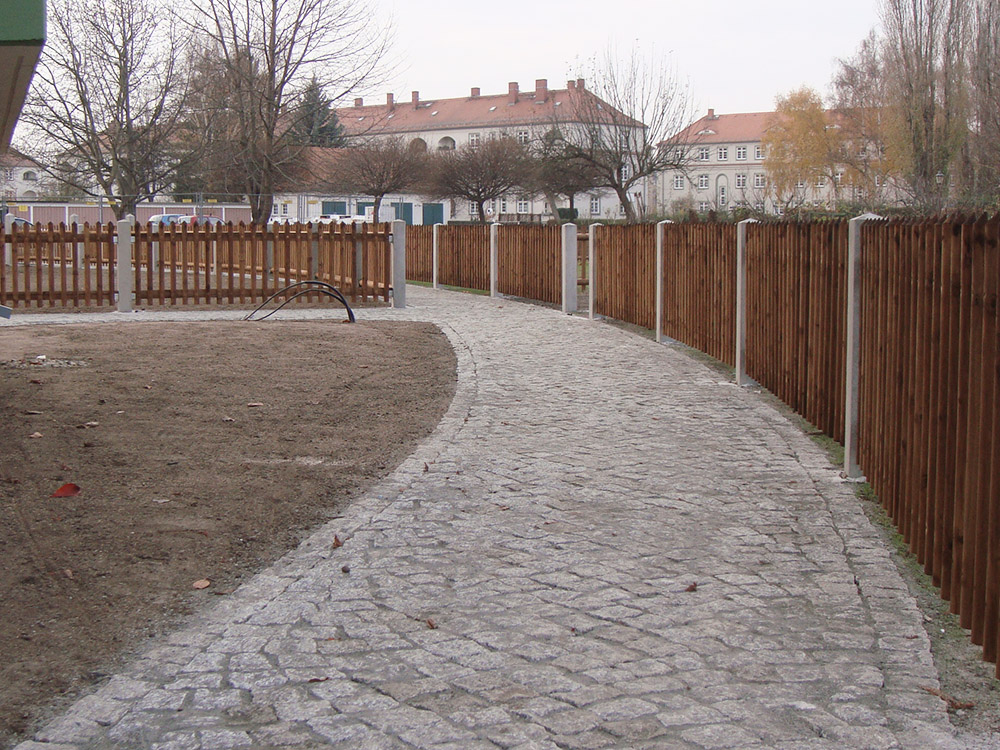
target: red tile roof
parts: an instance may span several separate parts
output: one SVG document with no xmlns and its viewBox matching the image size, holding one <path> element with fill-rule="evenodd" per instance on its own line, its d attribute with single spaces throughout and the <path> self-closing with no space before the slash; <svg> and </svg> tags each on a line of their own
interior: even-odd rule
<svg viewBox="0 0 1000 750">
<path fill-rule="evenodd" d="M 716 115 L 713 110 L 709 110 L 709 114 L 699 119 L 679 134 L 678 139 L 682 142 L 696 143 L 700 144 L 758 142 L 762 140 L 766 131 L 775 117 L 775 112 L 740 113 L 724 115 Z"/>
<path fill-rule="evenodd" d="M 364 106 L 359 98 L 354 106 L 337 109 L 337 116 L 340 123 L 349 135 L 421 132 L 472 127 L 508 128 L 561 121 L 573 121 L 572 113 L 583 107 L 592 107 L 598 103 L 604 108 L 610 107 L 585 88 L 583 79 L 568 82 L 567 88 L 550 90 L 545 79 L 538 79 L 534 92 L 521 92 L 517 83 L 511 83 L 507 94 L 482 96 L 477 89 L 472 89 L 470 96 L 462 98 L 420 100 L 418 92 L 413 92 L 410 102 L 397 102 L 391 94 L 387 96 L 386 104 Z"/>
</svg>

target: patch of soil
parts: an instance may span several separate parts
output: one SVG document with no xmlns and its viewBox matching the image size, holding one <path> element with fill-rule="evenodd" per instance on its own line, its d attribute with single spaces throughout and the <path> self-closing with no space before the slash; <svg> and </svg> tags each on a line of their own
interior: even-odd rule
<svg viewBox="0 0 1000 750">
<path fill-rule="evenodd" d="M 37 721 L 106 674 L 144 639 L 164 632 L 197 608 L 232 591 L 239 583 L 295 545 L 310 528 L 338 516 L 352 499 L 391 471 L 437 424 L 454 394 L 456 360 L 445 336 L 428 323 L 259 322 L 161 323 L 12 327 L 0 329 L 0 422 L 3 426 L 0 470 L 0 747 L 17 741 Z M 76 496 L 52 497 L 65 482 L 80 486 Z"/>
</svg>

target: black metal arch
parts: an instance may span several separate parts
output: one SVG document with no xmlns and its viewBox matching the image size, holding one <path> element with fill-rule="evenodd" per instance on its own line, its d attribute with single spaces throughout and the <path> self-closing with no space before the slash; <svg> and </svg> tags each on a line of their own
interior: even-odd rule
<svg viewBox="0 0 1000 750">
<path fill-rule="evenodd" d="M 327 283 L 317 280 L 307 280 L 293 283 L 276 292 L 266 299 L 242 320 L 258 322 L 264 320 L 280 310 L 290 302 L 302 296 L 315 292 L 321 293 L 333 298 L 343 304 L 348 314 L 348 322 L 356 322 L 355 315 L 344 296 L 338 289 Z M 260 318 L 254 319 L 253 316 L 273 300 L 295 288 L 303 286 L 307 287 L 297 292 L 283 302 L 276 308 Z"/>
</svg>

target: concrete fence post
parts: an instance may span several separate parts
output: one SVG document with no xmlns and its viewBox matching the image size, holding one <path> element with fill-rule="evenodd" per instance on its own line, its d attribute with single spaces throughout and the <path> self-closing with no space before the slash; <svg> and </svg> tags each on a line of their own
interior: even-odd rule
<svg viewBox="0 0 1000 750">
<path fill-rule="evenodd" d="M 13 266 L 13 245 L 10 239 L 13 226 L 14 215 L 10 213 L 6 213 L 3 217 L 3 229 L 5 237 L 3 263 L 7 266 Z"/>
<path fill-rule="evenodd" d="M 754 219 L 746 219 L 738 223 L 737 228 L 736 305 L 735 353 L 736 375 L 736 382 L 738 386 L 747 386 L 750 382 L 746 370 L 746 247 L 748 226 L 758 221 Z"/>
<path fill-rule="evenodd" d="M 439 237 L 441 229 L 444 225 L 440 223 L 433 224 L 432 239 L 432 287 L 436 290 L 439 286 L 438 280 L 439 274 L 438 270 L 439 266 Z"/>
<path fill-rule="evenodd" d="M 499 258 L 499 236 L 500 224 L 495 222 L 490 225 L 489 232 L 490 275 L 490 296 L 495 298 L 498 294 Z"/>
<path fill-rule="evenodd" d="M 406 255 L 405 250 L 406 222 L 402 220 L 395 220 L 391 222 L 392 238 L 392 273 L 393 295 L 393 307 L 399 309 L 406 308 Z"/>
<path fill-rule="evenodd" d="M 308 224 L 310 237 L 310 279 L 319 279 L 319 239 L 322 226 L 317 222 L 316 224 Z M 213 269 L 216 261 L 216 249 L 215 251 L 216 242 L 213 240 Z"/>
<path fill-rule="evenodd" d="M 597 228 L 603 226 L 601 223 L 595 223 L 590 225 L 588 232 L 588 318 L 594 320 L 596 270 L 595 269 L 596 235 Z"/>
<path fill-rule="evenodd" d="M 131 222 L 125 219 L 117 222 L 116 247 L 116 276 L 118 283 L 118 295 L 117 306 L 118 312 L 126 313 L 132 311 L 133 280 L 132 251 L 133 239 Z"/>
<path fill-rule="evenodd" d="M 848 479 L 863 479 L 858 459 L 859 395 L 860 365 L 860 325 L 861 263 L 862 255 L 861 230 L 864 222 L 883 218 L 875 214 L 867 213 L 849 220 L 847 301 L 846 320 L 846 367 L 844 471 Z"/>
<path fill-rule="evenodd" d="M 265 282 L 268 278 L 274 267 L 275 240 L 269 237 L 265 244 L 265 250 L 264 265 L 262 272 Z M 268 232 L 275 233 L 278 228 L 278 222 L 271 222 L 265 225 Z"/>
<path fill-rule="evenodd" d="M 78 267 L 82 265 L 84 259 L 83 254 L 84 245 L 80 241 L 73 244 L 73 256 L 74 264 Z M 68 225 L 71 232 L 75 234 L 83 229 L 79 224 L 79 217 L 76 213 L 68 215 Z"/>
<path fill-rule="evenodd" d="M 577 245 L 577 226 L 573 223 L 566 223 L 562 227 L 562 312 L 571 314 L 577 311 L 578 250 Z"/>
<path fill-rule="evenodd" d="M 667 219 L 656 224 L 656 272 L 655 333 L 655 341 L 661 344 L 663 337 L 663 313 L 665 301 L 664 277 L 664 260 L 665 226 L 672 222 Z"/>
</svg>

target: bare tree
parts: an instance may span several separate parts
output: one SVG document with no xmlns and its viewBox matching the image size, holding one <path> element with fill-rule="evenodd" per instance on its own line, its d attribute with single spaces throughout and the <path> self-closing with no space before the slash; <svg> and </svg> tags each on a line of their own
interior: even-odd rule
<svg viewBox="0 0 1000 750">
<path fill-rule="evenodd" d="M 243 178 L 244 190 L 251 203 L 253 222 L 264 223 L 270 216 L 276 182 L 295 161 L 302 147 L 296 143 L 297 108 L 306 98 L 302 95 L 314 80 L 333 101 L 373 79 L 387 51 L 389 33 L 377 23 L 370 4 L 360 0 L 193 0 L 196 28 L 211 39 L 228 81 L 226 98 L 217 105 L 233 111 L 230 154 Z"/>
<path fill-rule="evenodd" d="M 361 144 L 340 150 L 333 174 L 329 176 L 331 187 L 341 190 L 374 197 L 374 217 L 378 219 L 382 201 L 387 194 L 401 192 L 415 186 L 422 176 L 428 157 L 425 153 L 409 147 L 399 138 L 373 138 Z"/>
<path fill-rule="evenodd" d="M 976 7 L 974 41 L 971 58 L 972 106 L 972 129 L 968 159 L 971 176 L 969 187 L 970 196 L 976 204 L 996 207 L 1000 196 L 1000 0 L 980 0 Z"/>
<path fill-rule="evenodd" d="M 106 195 L 117 218 L 134 212 L 136 203 L 153 196 L 170 184 L 181 160 L 176 140 L 186 96 L 185 49 L 168 7 L 159 0 L 50 0 L 48 18 L 48 36 L 22 119 L 33 128 L 29 140 L 36 141 L 35 153 L 45 156 L 49 172 L 73 190 L 93 196 Z"/>
<path fill-rule="evenodd" d="M 464 146 L 457 150 L 440 151 L 433 159 L 429 183 L 425 189 L 431 194 L 447 198 L 467 200 L 476 206 L 476 212 L 480 222 L 486 222 L 485 203 L 498 199 L 510 191 L 527 184 L 530 178 L 530 168 L 527 154 L 524 148 L 513 139 L 505 137 L 486 141 L 478 146 Z"/>
<path fill-rule="evenodd" d="M 595 186 L 614 190 L 624 209 L 627 221 L 633 223 L 639 220 L 642 206 L 636 207 L 636 188 L 661 171 L 684 168 L 690 160 L 689 145 L 683 141 L 683 133 L 693 118 L 688 90 L 675 72 L 656 59 L 644 60 L 635 52 L 622 60 L 610 49 L 600 63 L 594 65 L 591 90 L 585 89 L 582 78 L 571 91 L 567 108 L 561 110 L 554 127 L 565 158 L 589 165 L 595 178 Z"/>
</svg>

